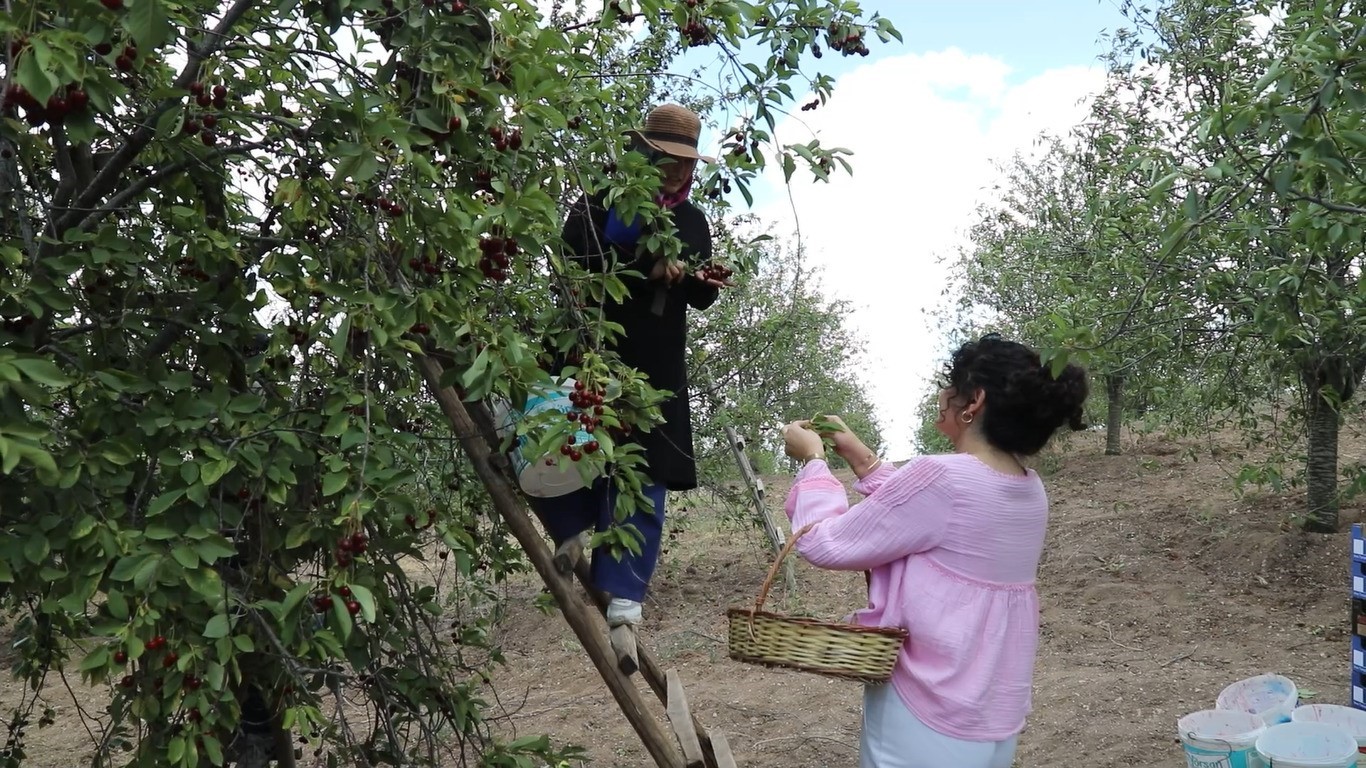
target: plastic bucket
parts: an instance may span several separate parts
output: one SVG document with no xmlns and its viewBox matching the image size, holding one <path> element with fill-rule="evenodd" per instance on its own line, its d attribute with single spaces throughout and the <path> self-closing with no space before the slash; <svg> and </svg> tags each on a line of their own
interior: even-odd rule
<svg viewBox="0 0 1366 768">
<path fill-rule="evenodd" d="M 1265 674 L 1236 682 L 1224 689 L 1217 697 L 1216 708 L 1259 714 L 1269 727 L 1290 721 L 1292 712 L 1298 704 L 1298 692 L 1296 684 L 1290 679 L 1280 675 Z"/>
<path fill-rule="evenodd" d="M 572 462 L 557 453 L 547 456 L 530 455 L 531 449 L 526 435 L 517 438 L 508 453 L 521 489 L 531 497 L 548 498 L 564 496 L 587 487 L 600 472 L 589 465 Z M 521 409 L 511 409 L 504 400 L 494 403 L 494 419 L 499 437 L 505 439 L 515 434 L 519 421 L 552 411 L 564 414 L 574 409 L 568 395 L 574 390 L 575 380 L 567 377 L 560 385 L 551 385 L 531 391 L 526 402 Z M 581 428 L 575 435 L 575 445 L 585 445 L 592 437 Z"/>
<path fill-rule="evenodd" d="M 1187 768 L 1263 768 L 1255 752 L 1255 745 L 1266 729 L 1263 720 L 1255 714 L 1218 709 L 1195 712 L 1179 719 L 1177 724 L 1178 736 L 1185 752 Z"/>
<path fill-rule="evenodd" d="M 1338 726 L 1348 731 L 1356 739 L 1358 750 L 1357 767 L 1366 768 L 1366 712 L 1352 707 L 1328 704 L 1313 704 L 1299 707 L 1292 712 L 1292 722 L 1322 722 Z"/>
<path fill-rule="evenodd" d="M 1256 750 L 1268 768 L 1354 768 L 1358 757 L 1358 745 L 1350 731 L 1340 726 L 1322 722 L 1290 722 L 1269 727 L 1256 742 Z"/>
</svg>

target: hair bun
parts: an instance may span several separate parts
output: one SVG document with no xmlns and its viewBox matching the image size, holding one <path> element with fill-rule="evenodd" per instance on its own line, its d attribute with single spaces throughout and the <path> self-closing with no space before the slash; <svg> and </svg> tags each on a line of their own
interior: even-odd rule
<svg viewBox="0 0 1366 768">
<path fill-rule="evenodd" d="M 1088 377 L 1085 370 L 1069 362 L 1055 378 L 1048 367 L 1042 367 L 1040 372 L 1047 382 L 1045 386 L 1046 396 L 1061 417 L 1059 421 L 1065 422 L 1073 431 L 1081 431 L 1087 429 L 1084 406 L 1089 393 Z"/>
</svg>

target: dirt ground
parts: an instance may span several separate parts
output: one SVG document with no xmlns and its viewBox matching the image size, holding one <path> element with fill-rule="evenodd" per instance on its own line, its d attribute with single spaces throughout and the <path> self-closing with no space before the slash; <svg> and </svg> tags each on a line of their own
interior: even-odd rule
<svg viewBox="0 0 1366 768">
<path fill-rule="evenodd" d="M 1044 606 L 1042 647 L 1035 677 L 1035 708 L 1021 741 L 1016 766 L 1184 766 L 1174 739 L 1177 717 L 1212 705 L 1220 688 L 1243 677 L 1273 671 L 1291 676 L 1313 702 L 1347 703 L 1350 691 L 1348 534 L 1304 535 L 1285 525 L 1303 498 L 1290 495 L 1236 499 L 1229 476 L 1238 463 L 1188 455 L 1184 445 L 1154 437 L 1129 438 L 1126 456 L 1103 457 L 1099 435 L 1085 433 L 1039 461 L 1054 505 L 1049 541 L 1038 582 Z M 737 663 L 726 658 L 726 608 L 751 603 L 772 559 L 761 533 L 725 522 L 698 499 L 677 510 L 649 603 L 644 638 L 666 669 L 677 669 L 698 719 L 726 734 L 741 767 L 789 766 L 856 767 L 861 688 L 857 684 Z M 510 587 L 507 617 L 497 631 L 509 661 L 489 692 L 504 710 L 508 733 L 541 734 L 587 747 L 592 767 L 646 766 L 651 763 L 560 615 L 541 613 L 533 604 L 541 586 L 528 578 Z M 827 573 L 799 563 L 796 595 L 776 587 L 771 607 L 836 619 L 864 603 L 862 575 Z M 80 727 L 72 698 L 58 687 L 48 697 L 58 710 L 57 727 L 31 731 L 29 765 L 54 768 L 80 764 L 91 739 Z M 8 713 L 22 690 L 6 676 L 0 683 L 0 711 Z M 767 479 L 769 504 L 778 511 L 788 486 L 783 478 Z M 101 708 L 103 693 L 73 686 L 83 706 Z M 1343 462 L 1361 460 L 1361 441 L 1344 438 Z M 1343 530 L 1364 516 L 1360 507 L 1343 509 Z"/>
<path fill-rule="evenodd" d="M 1103 457 L 1100 436 L 1087 433 L 1040 462 L 1054 506 L 1048 546 L 1038 581 L 1044 607 L 1042 647 L 1035 677 L 1035 708 L 1020 742 L 1016 765 L 1023 768 L 1084 764 L 1100 766 L 1183 766 L 1174 724 L 1184 713 L 1210 707 L 1221 688 L 1239 679 L 1268 671 L 1289 675 L 1312 702 L 1349 703 L 1349 535 L 1304 535 L 1284 525 L 1303 497 L 1235 498 L 1229 476 L 1237 464 L 1189 457 L 1182 446 L 1155 438 L 1129 439 L 1127 456 Z M 771 560 L 758 531 L 740 536 L 703 511 L 676 515 L 677 539 L 666 549 L 648 607 L 648 642 L 666 668 L 678 669 L 695 715 L 726 733 L 740 765 L 758 768 L 786 766 L 856 767 L 861 688 L 851 683 L 737 663 L 725 655 L 726 608 L 751 602 Z M 545 732 L 589 747 L 593 766 L 645 766 L 650 762 L 560 618 L 523 609 L 504 624 L 509 666 L 499 685 L 521 733 Z M 824 573 L 801 563 L 797 596 L 777 607 L 835 619 L 863 603 L 862 575 Z M 787 482 L 773 477 L 767 481 L 770 505 L 779 510 Z M 1362 517 L 1360 508 L 1343 509 L 1344 529 Z"/>
</svg>

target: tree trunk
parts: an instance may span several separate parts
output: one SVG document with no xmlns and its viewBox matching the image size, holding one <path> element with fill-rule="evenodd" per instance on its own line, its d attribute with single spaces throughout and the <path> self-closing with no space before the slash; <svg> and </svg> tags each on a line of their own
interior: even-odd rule
<svg viewBox="0 0 1366 768">
<path fill-rule="evenodd" d="M 1303 527 L 1306 531 L 1324 533 L 1336 532 L 1338 524 L 1338 492 L 1337 485 L 1339 424 L 1339 412 L 1337 406 L 1325 397 L 1321 387 L 1311 383 L 1309 387 L 1306 478 L 1307 492 L 1307 516 Z"/>
<path fill-rule="evenodd" d="M 1121 429 L 1123 421 L 1123 399 L 1125 378 L 1120 374 L 1110 374 L 1105 377 L 1107 400 L 1106 443 L 1105 454 L 1113 456 L 1121 455 Z"/>
</svg>

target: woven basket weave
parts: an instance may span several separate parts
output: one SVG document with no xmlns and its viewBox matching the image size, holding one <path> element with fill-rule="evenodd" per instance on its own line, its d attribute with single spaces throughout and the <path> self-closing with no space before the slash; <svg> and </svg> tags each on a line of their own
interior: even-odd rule
<svg viewBox="0 0 1366 768">
<path fill-rule="evenodd" d="M 727 611 L 729 624 L 728 643 L 730 659 L 771 667 L 782 667 L 831 677 L 875 683 L 885 682 L 891 677 L 900 648 L 908 635 L 904 629 L 861 626 L 802 617 L 790 617 L 761 610 L 783 560 L 790 554 L 798 539 L 810 529 L 809 524 L 793 535 L 775 561 L 752 608 L 732 608 Z"/>
</svg>

